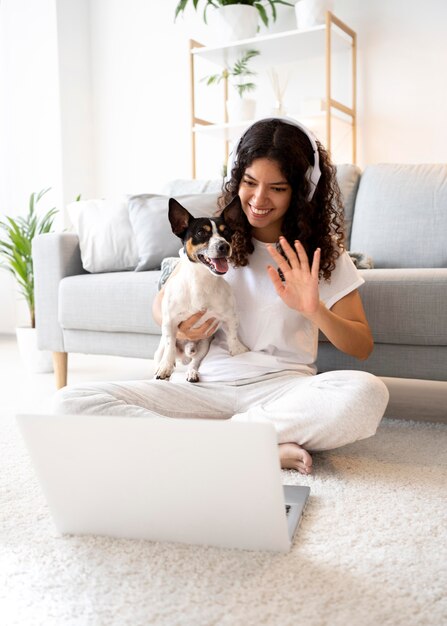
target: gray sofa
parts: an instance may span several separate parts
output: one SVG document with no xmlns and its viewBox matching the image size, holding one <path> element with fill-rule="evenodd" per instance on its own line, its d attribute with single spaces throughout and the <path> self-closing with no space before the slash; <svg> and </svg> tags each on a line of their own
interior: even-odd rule
<svg viewBox="0 0 447 626">
<path fill-rule="evenodd" d="M 375 269 L 360 269 L 366 283 L 361 288 L 361 295 L 375 340 L 375 349 L 368 360 L 360 362 L 340 352 L 320 336 L 318 367 L 320 372 L 335 369 L 361 369 L 381 376 L 391 392 L 386 416 L 431 420 L 447 420 L 447 165 L 415 165 L 381 164 L 366 167 L 362 174 L 356 166 L 338 166 L 337 175 L 344 196 L 348 249 L 371 258 Z M 78 234 L 67 233 L 40 235 L 34 241 L 36 316 L 39 347 L 55 353 L 57 387 L 66 384 L 67 354 L 71 352 L 151 358 L 159 342 L 160 329 L 151 318 L 151 306 L 160 278 L 159 259 L 155 259 L 158 268 L 147 271 L 115 271 L 95 273 L 85 271 Z M 174 181 L 166 190 L 166 196 L 188 194 L 192 207 L 201 193 L 217 193 L 218 182 L 205 184 L 199 181 Z M 172 255 L 172 239 L 165 245 L 167 257 Z M 153 203 L 155 196 L 143 196 Z"/>
</svg>

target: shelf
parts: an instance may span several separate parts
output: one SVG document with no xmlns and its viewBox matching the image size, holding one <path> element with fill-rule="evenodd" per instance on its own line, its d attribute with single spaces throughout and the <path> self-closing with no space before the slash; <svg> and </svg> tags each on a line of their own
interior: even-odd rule
<svg viewBox="0 0 447 626">
<path fill-rule="evenodd" d="M 301 63 L 300 70 L 307 67 L 312 73 L 310 90 L 301 99 L 309 95 L 312 102 L 305 111 L 298 95 L 295 99 L 291 116 L 310 128 L 330 153 L 340 145 L 344 147 L 349 136 L 351 155 L 345 162 L 356 163 L 356 56 L 357 52 L 356 33 L 330 12 L 326 12 L 326 24 L 305 30 L 294 30 L 264 35 L 216 46 L 202 46 L 195 41 L 190 41 L 191 97 L 192 173 L 196 178 L 196 139 L 200 136 L 209 151 L 209 140 L 215 138 L 224 144 L 224 162 L 228 160 L 229 144 L 238 138 L 244 130 L 256 120 L 246 120 L 236 123 L 229 122 L 225 108 L 221 121 L 211 122 L 209 117 L 213 116 L 213 109 L 208 108 L 206 113 L 202 105 L 200 118 L 196 113 L 196 64 L 214 63 L 221 67 L 230 66 L 247 50 L 256 48 L 261 54 L 251 60 L 253 70 L 260 73 L 270 67 Z M 338 90 L 335 99 L 332 81 L 340 72 L 351 89 L 347 99 Z M 223 83 L 223 102 L 228 98 L 228 78 Z M 206 166 L 210 160 L 206 153 Z"/>
<path fill-rule="evenodd" d="M 282 64 L 289 58 L 292 63 L 298 58 L 303 60 L 324 55 L 326 36 L 326 27 L 322 25 L 306 30 L 294 30 L 251 38 L 214 47 L 193 47 L 191 51 L 194 56 L 203 58 L 222 66 L 233 63 L 243 51 L 254 48 L 260 51 L 261 55 L 253 60 L 253 65 L 259 68 L 269 65 Z M 349 36 L 337 27 L 333 32 L 332 45 L 332 52 L 349 51 L 352 46 L 352 42 Z"/>
<path fill-rule="evenodd" d="M 219 140 L 232 142 L 240 136 L 244 130 L 257 121 L 256 118 L 235 123 L 207 124 L 208 125 L 196 124 L 192 129 L 193 133 L 202 135 L 211 136 Z M 319 111 L 314 113 L 309 113 L 305 115 L 288 115 L 287 117 L 294 119 L 303 124 L 313 131 L 321 141 L 319 129 L 323 128 L 326 116 L 325 111 Z M 348 126 L 352 126 L 352 122 L 341 115 L 337 115 L 337 113 L 333 113 L 332 117 L 334 121 Z"/>
</svg>

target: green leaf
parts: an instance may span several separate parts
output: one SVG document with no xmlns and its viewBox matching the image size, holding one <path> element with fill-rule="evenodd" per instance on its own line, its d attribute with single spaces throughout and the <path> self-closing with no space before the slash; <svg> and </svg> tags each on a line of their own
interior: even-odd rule
<svg viewBox="0 0 447 626">
<path fill-rule="evenodd" d="M 188 2 L 188 0 L 180 0 L 175 10 L 175 14 L 174 21 L 175 21 L 180 13 L 184 11 Z"/>
<path fill-rule="evenodd" d="M 256 7 L 258 11 L 262 21 L 264 24 L 264 25 L 268 27 L 268 19 L 267 14 L 263 5 L 259 3 L 256 3 L 254 6 Z"/>
<path fill-rule="evenodd" d="M 272 13 L 272 18 L 273 22 L 275 22 L 277 17 L 277 14 L 274 0 L 267 0 L 270 6 Z"/>
<path fill-rule="evenodd" d="M 49 188 L 44 189 L 39 192 L 38 193 L 36 198 L 36 202 L 39 202 L 42 197 L 49 191 L 51 190 L 51 187 L 47 187 Z"/>
</svg>

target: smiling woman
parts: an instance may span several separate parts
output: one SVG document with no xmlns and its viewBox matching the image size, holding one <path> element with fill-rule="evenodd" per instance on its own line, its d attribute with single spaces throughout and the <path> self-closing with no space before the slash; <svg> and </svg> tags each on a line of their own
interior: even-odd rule
<svg viewBox="0 0 447 626">
<path fill-rule="evenodd" d="M 239 193 L 242 209 L 252 227 L 252 234 L 258 240 L 264 242 L 277 242 L 281 233 L 282 221 L 289 207 L 293 190 L 274 160 L 264 159 L 257 159 L 246 169 L 239 188 Z"/>
<path fill-rule="evenodd" d="M 244 422 L 263 421 L 274 425 L 277 432 L 281 465 L 308 475 L 312 470 L 311 450 L 331 449 L 373 435 L 384 413 L 388 399 L 388 392 L 383 382 L 370 374 L 358 371 L 332 372 L 317 375 L 316 362 L 319 330 L 340 350 L 363 360 L 372 350 L 372 338 L 357 289 L 364 282 L 343 246 L 340 198 L 333 168 L 324 150 L 304 127 L 287 120 L 271 118 L 257 122 L 248 129 L 237 145 L 233 166 L 222 199 L 222 218 L 232 230 L 230 266 L 224 276 L 214 276 L 199 262 L 189 264 L 203 267 L 204 276 L 223 282 L 231 295 L 221 316 L 211 321 L 203 309 L 191 315 L 181 311 L 174 327 L 177 339 L 199 341 L 213 337 L 208 353 L 200 366 L 200 382 L 191 385 L 174 378 L 168 390 L 165 383 L 156 380 L 131 382 L 121 386 L 106 384 L 61 390 L 58 394 L 56 408 L 61 413 L 103 413 L 151 417 L 218 418 Z M 155 299 L 153 307 L 154 319 L 165 328 L 170 319 L 166 311 L 165 292 L 178 299 L 178 286 L 172 294 L 173 279 L 177 286 L 178 268 Z M 228 333 L 228 305 L 233 296 L 239 324 L 237 338 L 248 350 L 234 350 L 232 332 Z M 162 369 L 160 377 L 168 378 L 171 371 Z M 180 287 L 187 292 L 191 282 Z"/>
<path fill-rule="evenodd" d="M 231 177 L 226 185 L 225 193 L 222 199 L 222 205 L 227 204 L 236 193 L 240 196 L 243 212 L 253 220 L 240 220 L 235 229 L 233 260 L 236 266 L 247 264 L 248 255 L 253 251 L 252 236 L 252 227 L 257 228 L 260 242 L 277 242 L 281 231 L 291 246 L 298 238 L 310 258 L 318 246 L 321 250 L 320 275 L 328 281 L 344 243 L 343 212 L 340 191 L 336 182 L 335 171 L 324 148 L 305 127 L 288 118 L 281 118 L 282 123 L 270 118 L 252 125 L 236 145 L 230 166 Z M 279 215 L 279 221 L 274 218 Z"/>
</svg>

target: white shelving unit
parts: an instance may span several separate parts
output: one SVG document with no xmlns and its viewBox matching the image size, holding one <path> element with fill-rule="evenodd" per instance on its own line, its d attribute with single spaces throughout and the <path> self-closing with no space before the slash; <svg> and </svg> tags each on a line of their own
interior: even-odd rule
<svg viewBox="0 0 447 626">
<path fill-rule="evenodd" d="M 324 126 L 326 147 L 330 153 L 334 126 L 337 122 L 337 117 L 343 119 L 342 123 L 350 126 L 352 142 L 352 163 L 356 163 L 356 33 L 330 12 L 326 12 L 326 24 L 306 30 L 294 30 L 252 38 L 214 47 L 210 46 L 205 47 L 196 41 L 190 40 L 191 108 L 192 165 L 192 174 L 195 179 L 197 172 L 197 153 L 196 136 L 200 133 L 214 137 L 224 143 L 225 162 L 228 158 L 229 142 L 237 137 L 242 129 L 250 125 L 250 120 L 229 124 L 224 107 L 223 121 L 216 123 L 196 116 L 197 85 L 196 64 L 198 59 L 204 59 L 222 68 L 233 63 L 244 51 L 255 48 L 261 52 L 260 56 L 253 60 L 257 71 L 273 65 L 277 66 L 319 58 L 323 58 L 325 91 L 321 95 L 321 105 L 314 116 L 320 126 Z M 344 71 L 351 85 L 351 100 L 348 104 L 334 99 L 332 85 L 332 68 L 334 55 L 338 52 L 350 51 L 350 61 Z M 228 96 L 228 84 L 224 81 L 224 101 Z"/>
</svg>

